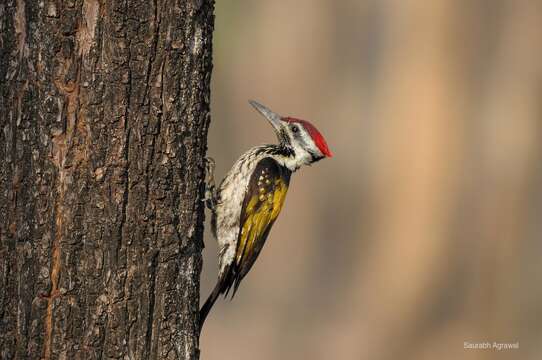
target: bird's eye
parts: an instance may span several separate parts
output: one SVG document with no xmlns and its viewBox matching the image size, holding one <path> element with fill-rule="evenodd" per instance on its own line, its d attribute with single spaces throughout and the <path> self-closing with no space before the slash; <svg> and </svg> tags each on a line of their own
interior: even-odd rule
<svg viewBox="0 0 542 360">
<path fill-rule="evenodd" d="M 294 133 L 298 133 L 299 131 L 299 127 L 296 125 L 292 125 L 291 127 L 291 131 Z"/>
</svg>

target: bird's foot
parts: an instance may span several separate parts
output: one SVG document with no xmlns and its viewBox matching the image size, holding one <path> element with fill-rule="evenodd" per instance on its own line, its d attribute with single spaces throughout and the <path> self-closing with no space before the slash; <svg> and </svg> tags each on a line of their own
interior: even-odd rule
<svg viewBox="0 0 542 360">
<path fill-rule="evenodd" d="M 217 197 L 217 192 L 215 183 L 214 178 L 214 172 L 216 163 L 214 159 L 210 157 L 205 157 L 205 192 L 204 197 L 202 200 L 210 210 L 214 211 L 216 205 Z"/>
</svg>

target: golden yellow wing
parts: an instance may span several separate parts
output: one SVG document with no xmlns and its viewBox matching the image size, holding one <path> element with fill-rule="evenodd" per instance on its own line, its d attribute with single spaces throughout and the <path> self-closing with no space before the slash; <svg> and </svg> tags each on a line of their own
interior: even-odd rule
<svg viewBox="0 0 542 360">
<path fill-rule="evenodd" d="M 256 260 L 265 242 L 271 228 L 280 213 L 286 197 L 291 173 L 287 168 L 281 166 L 271 158 L 264 158 L 257 165 L 250 180 L 245 197 L 240 220 L 240 230 L 234 264 L 232 264 L 230 282 L 227 293 L 232 285 L 234 286 L 234 295 L 242 279 L 249 271 Z"/>
</svg>

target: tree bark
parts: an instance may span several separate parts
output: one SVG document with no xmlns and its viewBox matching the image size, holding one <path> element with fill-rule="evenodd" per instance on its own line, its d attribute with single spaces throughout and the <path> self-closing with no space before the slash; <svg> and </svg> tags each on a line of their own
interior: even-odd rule
<svg viewBox="0 0 542 360">
<path fill-rule="evenodd" d="M 209 97 L 214 1 L 210 0 L 177 1 L 173 0 L 46 0 L 42 1 L 8 0 L 0 3 L 0 359 L 198 359 L 198 335 L 199 281 L 204 217 L 202 200 L 207 131 L 209 123 Z"/>
</svg>

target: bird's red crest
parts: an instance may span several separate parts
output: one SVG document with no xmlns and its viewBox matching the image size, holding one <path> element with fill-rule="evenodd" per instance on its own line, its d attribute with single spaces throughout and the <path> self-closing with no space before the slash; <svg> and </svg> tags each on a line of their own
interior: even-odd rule
<svg viewBox="0 0 542 360">
<path fill-rule="evenodd" d="M 286 117 L 282 120 L 292 123 L 297 123 L 303 126 L 307 131 L 319 149 L 324 155 L 328 157 L 332 157 L 332 154 L 328 147 L 328 146 L 323 136 L 314 125 L 312 125 L 309 121 L 288 117 Z"/>
</svg>

